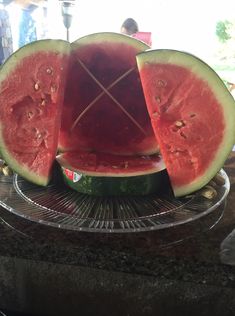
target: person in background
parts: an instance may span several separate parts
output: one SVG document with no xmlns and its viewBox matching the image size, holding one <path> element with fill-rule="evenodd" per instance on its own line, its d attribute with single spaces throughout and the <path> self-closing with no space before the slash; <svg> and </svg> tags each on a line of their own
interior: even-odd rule
<svg viewBox="0 0 235 316">
<path fill-rule="evenodd" d="M 121 33 L 127 35 L 131 36 L 132 35 L 138 32 L 139 30 L 139 28 L 137 22 L 133 19 L 131 18 L 127 18 L 123 23 L 121 26 Z"/>
<path fill-rule="evenodd" d="M 29 4 L 28 6 L 23 9 L 22 10 L 22 11 L 19 28 L 19 41 L 18 46 L 20 47 L 24 46 L 24 45 L 37 40 L 36 25 L 36 23 L 33 17 L 32 16 L 33 11 L 37 8 L 37 6 L 33 4 Z"/>
<path fill-rule="evenodd" d="M 140 32 L 139 29 L 137 22 L 133 19 L 131 18 L 127 18 L 123 23 L 121 26 L 121 33 L 132 37 L 144 42 L 151 47 L 152 45 L 152 40 L 151 36 L 152 36 L 151 32 Z"/>
</svg>

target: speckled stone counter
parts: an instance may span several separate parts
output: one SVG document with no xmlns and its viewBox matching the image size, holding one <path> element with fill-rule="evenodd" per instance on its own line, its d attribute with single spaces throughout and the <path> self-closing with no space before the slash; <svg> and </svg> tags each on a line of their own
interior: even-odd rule
<svg viewBox="0 0 235 316">
<path fill-rule="evenodd" d="M 189 224 L 174 228 L 144 233 L 115 234 L 83 233 L 62 230 L 27 221 L 1 208 L 0 213 L 0 309 L 20 312 L 32 315 L 127 315 L 132 316 L 145 315 L 235 315 L 235 266 L 221 263 L 221 243 L 235 227 L 235 157 L 233 153 L 226 163 L 225 169 L 230 177 L 231 191 L 227 199 L 227 203 L 208 216 Z"/>
</svg>

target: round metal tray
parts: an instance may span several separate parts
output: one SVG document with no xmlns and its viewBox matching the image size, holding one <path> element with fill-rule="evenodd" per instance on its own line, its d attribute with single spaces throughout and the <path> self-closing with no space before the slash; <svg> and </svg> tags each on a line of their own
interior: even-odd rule
<svg viewBox="0 0 235 316">
<path fill-rule="evenodd" d="M 160 196 L 156 195 L 142 196 L 114 197 L 96 197 L 78 193 L 64 186 L 53 183 L 46 187 L 41 187 L 28 182 L 15 174 L 11 179 L 0 179 L 0 205 L 9 211 L 23 218 L 28 220 L 62 229 L 78 231 L 112 233 L 140 232 L 158 230 L 173 227 L 194 221 L 208 214 L 218 208 L 224 201 L 230 189 L 230 183 L 227 175 L 223 169 L 219 172 L 225 178 L 225 184 L 217 189 L 217 197 L 211 200 L 205 198 L 198 192 L 192 195 L 181 198 L 175 198 L 169 194 Z"/>
</svg>

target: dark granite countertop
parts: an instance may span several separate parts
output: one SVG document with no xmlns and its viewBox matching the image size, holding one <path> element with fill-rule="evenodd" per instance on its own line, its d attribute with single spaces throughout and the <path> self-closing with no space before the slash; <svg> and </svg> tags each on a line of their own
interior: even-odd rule
<svg viewBox="0 0 235 316">
<path fill-rule="evenodd" d="M 235 227 L 235 156 L 233 152 L 225 164 L 225 169 L 230 178 L 231 190 L 227 199 L 226 203 L 210 214 L 192 223 L 157 231 L 141 233 L 115 234 L 104 234 L 67 231 L 27 221 L 1 208 L 0 213 L 0 235 L 1 239 L 0 248 L 0 308 L 35 315 L 85 315 L 156 315 L 170 315 L 179 313 L 186 315 L 235 315 L 235 266 L 221 262 L 221 243 Z M 230 259 L 226 258 L 225 263 L 233 263 Z"/>
</svg>

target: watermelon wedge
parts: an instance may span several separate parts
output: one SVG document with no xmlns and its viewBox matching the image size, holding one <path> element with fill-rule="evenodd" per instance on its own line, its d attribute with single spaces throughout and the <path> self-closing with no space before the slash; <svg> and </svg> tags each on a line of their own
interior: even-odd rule
<svg viewBox="0 0 235 316">
<path fill-rule="evenodd" d="M 11 56 L 2 67 L 0 74 L 0 151 L 3 158 L 12 168 L 16 172 L 28 180 L 45 186 L 49 181 L 55 156 L 57 151 L 58 137 L 60 126 L 64 92 L 70 49 L 70 43 L 59 40 L 41 40 L 27 45 L 20 49 Z"/>
<path fill-rule="evenodd" d="M 171 182 L 175 196 L 183 196 L 199 189 L 208 183 L 223 165 L 235 142 L 235 101 L 217 74 L 205 63 L 193 55 L 180 51 L 161 49 L 163 50 L 154 50 L 138 54 L 137 61 L 146 102 L 151 121 Z"/>
<path fill-rule="evenodd" d="M 149 48 L 146 44 L 130 37 L 121 34 L 104 32 L 88 35 L 71 44 L 71 61 L 69 71 L 69 79 L 66 86 L 62 125 L 61 128 L 59 142 L 59 150 L 63 152 L 81 150 L 104 152 L 121 155 L 151 154 L 157 152 L 158 148 L 148 113 L 142 89 L 136 62 L 136 54 Z"/>
<path fill-rule="evenodd" d="M 80 152 L 68 152 L 57 156 L 57 160 L 62 167 L 63 176 L 66 184 L 73 189 L 79 192 L 94 195 L 144 195 L 159 192 L 166 186 L 167 176 L 162 158 L 158 155 L 144 156 L 123 156 L 104 153 Z"/>
</svg>

